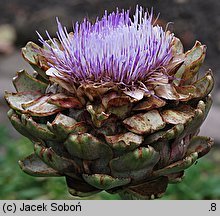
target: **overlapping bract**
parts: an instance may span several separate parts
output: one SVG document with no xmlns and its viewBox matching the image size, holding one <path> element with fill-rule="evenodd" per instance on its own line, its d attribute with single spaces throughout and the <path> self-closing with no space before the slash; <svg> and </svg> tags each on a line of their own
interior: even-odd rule
<svg viewBox="0 0 220 216">
<path fill-rule="evenodd" d="M 165 191 L 168 183 L 181 181 L 185 169 L 192 165 L 198 158 L 206 154 L 213 145 L 213 139 L 206 137 L 198 136 L 199 129 L 208 114 L 212 102 L 209 94 L 213 87 L 213 77 L 210 70 L 202 77 L 197 79 L 198 71 L 205 57 L 206 47 L 197 41 L 193 48 L 184 54 L 180 40 L 172 36 L 171 44 L 172 58 L 166 66 L 169 77 L 168 82 L 151 82 L 147 85 L 148 91 L 140 86 L 133 88 L 123 88 L 112 80 L 103 84 L 89 81 L 87 82 L 77 83 L 75 77 L 71 83 L 69 77 L 63 75 L 68 73 L 60 70 L 60 64 L 55 68 L 48 64 L 48 56 L 44 56 L 49 47 L 45 46 L 44 51 L 38 46 L 30 42 L 22 50 L 23 57 L 29 62 L 36 71 L 33 76 L 24 71 L 19 71 L 13 82 L 17 93 L 5 93 L 6 100 L 11 108 L 8 115 L 14 127 L 22 134 L 32 140 L 34 147 L 34 153 L 18 163 L 26 173 L 36 176 L 65 176 L 70 193 L 79 196 L 85 196 L 105 190 L 111 193 L 120 193 L 124 198 L 133 199 L 147 199 L 161 196 Z M 127 13 L 121 14 L 117 13 L 111 17 L 118 17 L 118 23 L 124 22 L 131 23 Z M 65 45 L 58 42 L 59 53 L 65 50 Z M 157 72 L 164 74 L 164 67 Z M 106 15 L 101 26 L 105 25 Z M 148 82 L 141 80 L 144 85 Z"/>
</svg>

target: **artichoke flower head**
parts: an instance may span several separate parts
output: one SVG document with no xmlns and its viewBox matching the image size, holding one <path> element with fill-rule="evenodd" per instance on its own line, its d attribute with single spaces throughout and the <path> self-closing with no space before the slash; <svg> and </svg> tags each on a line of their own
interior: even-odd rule
<svg viewBox="0 0 220 216">
<path fill-rule="evenodd" d="M 7 115 L 15 128 L 34 143 L 34 153 L 18 163 L 26 173 L 36 176 L 65 176 L 70 193 L 76 196 L 87 196 L 105 190 L 110 193 L 120 193 L 123 198 L 130 199 L 147 199 L 161 196 L 165 191 L 168 183 L 181 181 L 185 170 L 209 151 L 213 144 L 213 140 L 208 137 L 198 136 L 199 129 L 208 114 L 212 103 L 210 95 L 214 83 L 211 69 L 203 77 L 199 78 L 198 71 L 204 60 L 206 51 L 206 46 L 197 41 L 192 49 L 184 53 L 183 46 L 180 40 L 169 31 L 165 31 L 153 21 L 153 12 L 148 12 L 137 6 L 135 14 L 131 19 L 129 11 L 117 11 L 109 14 L 105 12 L 104 16 L 93 23 L 86 19 L 81 23 L 74 23 L 72 32 L 68 33 L 66 28 L 57 20 L 58 25 L 57 38 L 52 38 L 47 31 L 47 41 L 38 33 L 42 47 L 30 42 L 22 49 L 23 58 L 28 61 L 35 71 L 33 75 L 21 70 L 13 80 L 17 93 L 6 93 L 5 98 L 11 108 Z"/>
<path fill-rule="evenodd" d="M 40 41 L 49 50 L 42 50 L 42 55 L 45 57 L 49 67 L 56 69 L 46 72 L 49 76 L 54 74 L 72 84 L 78 85 L 83 84 L 100 85 L 109 83 L 113 83 L 122 88 L 140 88 L 140 84 L 148 90 L 151 85 L 159 83 L 168 83 L 170 70 L 169 66 L 173 61 L 177 64 L 183 61 L 174 60 L 175 53 L 172 51 L 172 44 L 174 37 L 172 33 L 164 32 L 161 27 L 152 25 L 153 14 L 148 14 L 147 12 L 143 12 L 142 8 L 137 8 L 133 21 L 129 18 L 129 11 L 116 12 L 108 15 L 107 11 L 101 20 L 97 20 L 94 24 L 85 19 L 81 24 L 76 23 L 74 27 L 74 33 L 68 34 L 66 28 L 63 28 L 58 19 L 58 30 L 57 35 L 59 40 L 53 40 L 48 33 L 49 41 L 45 41 L 40 35 Z"/>
</svg>

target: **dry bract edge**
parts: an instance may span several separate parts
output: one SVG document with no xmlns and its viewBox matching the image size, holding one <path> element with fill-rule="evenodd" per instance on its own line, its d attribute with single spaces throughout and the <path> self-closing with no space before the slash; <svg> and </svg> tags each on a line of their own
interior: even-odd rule
<svg viewBox="0 0 220 216">
<path fill-rule="evenodd" d="M 206 46 L 197 41 L 191 50 L 184 52 L 182 42 L 172 33 L 153 23 L 153 11 L 148 11 L 138 6 L 133 17 L 129 11 L 123 10 L 105 14 L 93 23 L 86 19 L 73 25 L 73 32 L 68 33 L 57 18 L 58 27 L 57 38 L 51 38 L 48 32 L 46 41 L 39 33 L 39 39 L 42 47 L 30 41 L 22 50 L 23 57 L 33 68 L 35 72 L 32 76 L 24 70 L 18 72 L 13 81 L 16 93 L 5 92 L 5 98 L 10 108 L 8 116 L 12 124 L 17 131 L 32 141 L 34 153 L 19 161 L 20 168 L 28 174 L 35 176 L 64 176 L 70 193 L 74 196 L 86 197 L 104 190 L 111 194 L 119 193 L 123 199 L 152 199 L 160 197 L 164 194 L 169 183 L 177 183 L 181 181 L 187 168 L 194 164 L 197 159 L 208 153 L 213 144 L 213 139 L 199 135 L 199 129 L 207 116 L 212 103 L 210 93 L 214 84 L 213 76 L 210 69 L 204 76 L 199 75 L 199 70 L 204 60 L 206 52 Z"/>
</svg>

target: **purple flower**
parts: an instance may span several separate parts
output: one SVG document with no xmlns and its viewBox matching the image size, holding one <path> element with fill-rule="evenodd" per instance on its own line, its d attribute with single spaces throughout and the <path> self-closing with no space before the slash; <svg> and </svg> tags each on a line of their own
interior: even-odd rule
<svg viewBox="0 0 220 216">
<path fill-rule="evenodd" d="M 45 40 L 39 35 L 41 43 L 48 49 L 43 49 L 41 54 L 46 58 L 50 67 L 54 68 L 66 79 L 74 84 L 85 83 L 89 83 L 100 84 L 110 82 L 127 87 L 142 84 L 146 87 L 153 83 L 167 83 L 169 79 L 167 68 L 173 57 L 172 48 L 172 44 L 173 34 L 166 32 L 159 26 L 153 24 L 153 12 L 149 13 L 144 11 L 142 8 L 137 6 L 136 12 L 132 20 L 128 11 L 117 11 L 110 14 L 105 13 L 102 19 L 97 19 L 94 25 L 86 19 L 81 23 L 74 24 L 73 29 L 73 33 L 68 33 L 66 28 L 62 26 L 57 18 L 58 28 L 57 32 L 58 40 L 52 39 L 48 33 L 49 42 Z"/>
</svg>

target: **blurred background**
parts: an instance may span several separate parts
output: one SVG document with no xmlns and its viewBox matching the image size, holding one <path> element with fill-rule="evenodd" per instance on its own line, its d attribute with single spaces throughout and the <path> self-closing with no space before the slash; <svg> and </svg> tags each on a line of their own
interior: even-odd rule
<svg viewBox="0 0 220 216">
<path fill-rule="evenodd" d="M 153 7 L 156 16 L 160 12 L 159 24 L 165 27 L 170 21 L 169 28 L 183 43 L 186 50 L 190 49 L 194 44 L 197 39 L 208 46 L 206 59 L 201 71 L 205 71 L 211 68 L 214 74 L 216 83 L 213 93 L 213 106 L 206 120 L 201 129 L 201 134 L 213 137 L 215 140 L 215 144 L 211 152 L 186 171 L 186 176 L 181 184 L 170 185 L 166 194 L 162 199 L 220 199 L 220 0 L 144 0 L 140 1 L 128 0 L 46 0 L 42 1 L 34 0 L 29 1 L 23 0 L 0 0 L 0 54 L 0 199 L 76 199 L 68 194 L 63 178 L 37 178 L 28 176 L 20 170 L 17 161 L 32 152 L 32 145 L 26 138 L 22 137 L 13 129 L 8 120 L 6 113 L 8 109 L 3 96 L 5 90 L 14 91 L 11 81 L 16 71 L 23 69 L 33 71 L 22 58 L 20 54 L 20 48 L 24 46 L 29 40 L 38 43 L 38 38 L 36 34 L 36 30 L 45 36 L 45 30 L 49 31 L 51 35 L 55 35 L 57 26 L 55 18 L 59 17 L 60 21 L 70 29 L 73 21 L 81 21 L 85 16 L 94 21 L 97 16 L 101 17 L 104 10 L 113 11 L 117 7 L 119 8 L 130 9 L 133 13 L 137 4 L 149 9 Z M 90 199 L 119 199 L 119 197 L 102 193 Z"/>
</svg>

